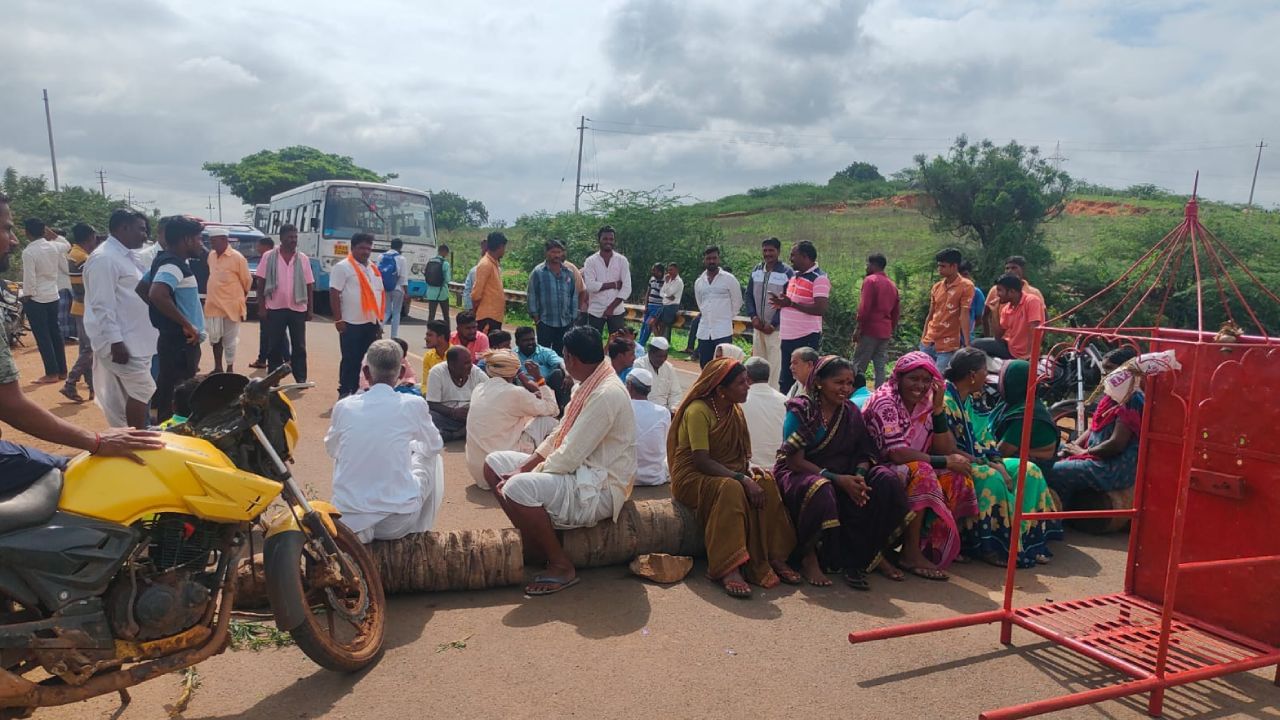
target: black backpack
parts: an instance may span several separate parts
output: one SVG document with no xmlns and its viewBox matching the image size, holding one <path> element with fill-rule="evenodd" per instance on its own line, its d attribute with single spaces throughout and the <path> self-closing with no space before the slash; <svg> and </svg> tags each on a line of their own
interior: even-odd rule
<svg viewBox="0 0 1280 720">
<path fill-rule="evenodd" d="M 430 259 L 426 264 L 424 273 L 426 285 L 433 287 L 439 287 L 443 286 L 445 282 L 443 270 L 444 259 L 439 255 Z"/>
</svg>

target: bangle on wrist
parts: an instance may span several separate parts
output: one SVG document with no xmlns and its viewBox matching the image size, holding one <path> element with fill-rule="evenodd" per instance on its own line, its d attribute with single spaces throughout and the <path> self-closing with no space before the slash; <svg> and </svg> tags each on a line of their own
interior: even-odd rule
<svg viewBox="0 0 1280 720">
<path fill-rule="evenodd" d="M 834 482 L 836 479 L 836 474 L 831 471 L 827 469 L 822 469 L 819 474 L 822 477 L 826 479 Z"/>
<path fill-rule="evenodd" d="M 100 449 L 101 445 L 101 437 L 100 433 L 95 432 L 95 439 L 93 448 L 89 451 L 91 455 L 92 454 L 96 454 Z"/>
<path fill-rule="evenodd" d="M 931 455 L 929 461 L 932 468 L 937 469 L 945 469 L 947 466 L 947 457 L 943 455 Z"/>
<path fill-rule="evenodd" d="M 855 470 L 855 475 L 861 478 L 865 478 L 868 474 L 869 468 L 863 467 L 857 467 Z"/>
<path fill-rule="evenodd" d="M 739 472 L 735 472 L 733 476 L 736 481 L 742 482 L 746 480 L 747 476 L 743 473 Z"/>
</svg>

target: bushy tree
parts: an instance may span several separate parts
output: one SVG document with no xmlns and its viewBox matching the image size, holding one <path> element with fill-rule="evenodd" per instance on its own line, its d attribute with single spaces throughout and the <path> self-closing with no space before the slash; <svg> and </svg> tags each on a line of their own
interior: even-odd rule
<svg viewBox="0 0 1280 720">
<path fill-rule="evenodd" d="M 78 186 L 63 186 L 60 192 L 52 192 L 44 176 L 22 176 L 12 167 L 5 169 L 0 188 L 11 201 L 11 207 L 17 226 L 21 228 L 23 221 L 33 217 L 41 219 L 49 226 L 69 233 L 72 226 L 79 222 L 87 222 L 102 232 L 106 232 L 108 219 L 112 211 L 127 204 L 121 199 L 111 200 L 94 191 Z M 16 251 L 11 254 L 9 277 L 20 277 L 20 253 Z"/>
<path fill-rule="evenodd" d="M 339 179 L 373 182 L 386 182 L 398 176 L 394 174 L 381 175 L 371 170 L 356 165 L 351 157 L 328 153 L 306 146 L 292 146 L 277 150 L 263 150 L 245 157 L 235 163 L 217 162 L 205 162 L 201 167 L 227 186 L 233 195 L 250 205 L 265 203 L 274 195 L 314 181 Z"/>
<path fill-rule="evenodd" d="M 885 179 L 874 164 L 858 161 L 839 171 L 828 181 L 832 184 L 843 182 L 850 183 L 883 182 Z"/>
<path fill-rule="evenodd" d="M 932 220 L 935 231 L 952 233 L 971 242 L 979 249 L 977 266 L 980 275 L 988 275 L 1009 255 L 1024 255 L 1034 271 L 1042 271 L 1051 264 L 1052 256 L 1044 242 L 1042 224 L 1060 215 L 1071 186 L 1071 178 L 1040 156 L 1038 148 L 1022 146 L 1015 141 L 998 147 L 989 140 L 971 144 L 965 136 L 959 136 L 945 156 L 940 155 L 930 159 L 923 153 L 914 157 L 918 186 L 934 201 L 921 209 Z"/>
<path fill-rule="evenodd" d="M 477 200 L 470 200 L 456 193 L 446 190 L 432 191 L 432 201 L 435 221 L 438 228 L 449 230 L 454 230 L 464 227 L 471 227 L 476 228 L 483 227 L 488 223 L 489 215 L 487 210 L 483 203 Z"/>
</svg>

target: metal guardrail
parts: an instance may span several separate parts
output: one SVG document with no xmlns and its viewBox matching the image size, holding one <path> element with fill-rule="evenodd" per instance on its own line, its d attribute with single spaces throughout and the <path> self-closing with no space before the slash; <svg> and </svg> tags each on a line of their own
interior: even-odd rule
<svg viewBox="0 0 1280 720">
<path fill-rule="evenodd" d="M 527 307 L 527 292 L 518 290 L 503 289 L 507 307 Z M 733 336 L 750 338 L 752 329 L 750 319 L 740 315 L 733 319 Z M 624 303 L 626 319 L 637 324 L 643 320 L 646 306 L 640 304 Z M 678 328 L 687 328 L 694 318 L 698 317 L 699 313 L 695 311 L 679 310 L 674 326 Z M 449 289 L 460 306 L 464 282 L 449 282 Z"/>
</svg>

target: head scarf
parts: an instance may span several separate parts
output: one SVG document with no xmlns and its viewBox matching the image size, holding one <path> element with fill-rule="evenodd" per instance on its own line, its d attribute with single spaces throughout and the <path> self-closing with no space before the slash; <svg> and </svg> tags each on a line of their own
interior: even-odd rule
<svg viewBox="0 0 1280 720">
<path fill-rule="evenodd" d="M 677 445 L 678 432 L 686 412 L 691 403 L 709 398 L 724 379 L 734 367 L 739 365 L 738 361 L 725 357 L 714 359 L 703 368 L 699 376 L 687 392 L 674 416 L 668 433 L 667 444 L 668 458 L 674 457 Z"/>
<path fill-rule="evenodd" d="M 903 376 L 920 369 L 926 369 L 935 380 L 942 381 L 933 359 L 923 351 L 913 351 L 902 356 L 896 362 L 892 373 L 887 382 L 875 390 L 868 402 L 863 414 L 869 429 L 882 455 L 890 450 L 905 447 L 922 452 L 928 444 L 931 433 L 930 417 L 933 405 L 933 390 L 928 391 L 914 408 L 908 409 L 901 395 L 900 384 Z"/>
<path fill-rule="evenodd" d="M 721 357 L 731 359 L 738 362 L 744 362 L 746 357 L 744 351 L 733 343 L 721 343 L 715 348 Z"/>
<path fill-rule="evenodd" d="M 517 356 L 510 350 L 502 349 L 488 352 L 484 356 L 485 366 L 489 375 L 503 378 L 509 380 L 515 377 L 519 372 L 521 364 Z"/>
<path fill-rule="evenodd" d="M 816 361 L 805 384 L 804 392 L 788 400 L 785 406 L 788 412 L 795 414 L 800 423 L 799 428 L 785 439 L 778 452 L 778 458 L 783 459 L 799 451 L 813 449 L 818 442 L 817 437 L 818 433 L 825 428 L 825 420 L 822 415 L 821 405 L 816 383 L 820 369 L 839 357 L 835 355 L 824 355 Z M 836 431 L 846 419 L 852 405 L 847 399 L 843 407 L 839 408 L 833 417 L 829 430 L 824 436 L 824 445 L 835 437 Z M 856 407 L 852 407 L 852 412 L 857 412 Z"/>
<path fill-rule="evenodd" d="M 806 380 L 804 390 L 804 394 L 809 396 L 816 400 L 816 383 L 819 371 L 826 365 L 839 357 L 831 354 L 820 357 L 814 364 Z"/>
<path fill-rule="evenodd" d="M 1014 423 L 1021 424 L 1026 412 L 1026 396 L 1028 385 L 1032 380 L 1030 363 L 1025 360 L 1014 360 L 1005 363 L 1001 371 L 998 387 L 1002 400 L 992 411 L 990 425 L 997 437 L 1002 435 L 1005 428 Z M 1036 398 L 1033 403 L 1032 412 L 1034 421 L 1046 423 L 1051 427 L 1055 427 L 1051 414 L 1043 402 Z"/>
</svg>

